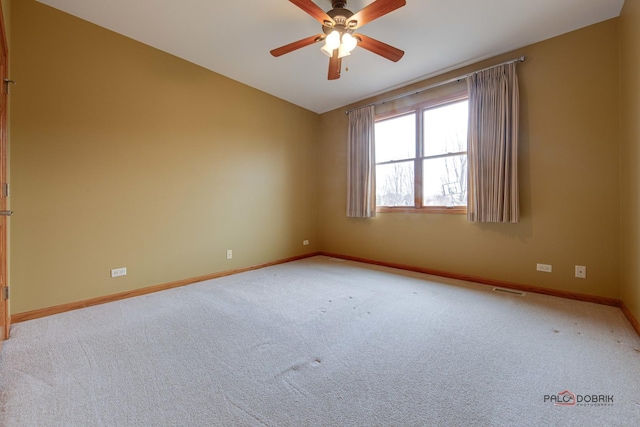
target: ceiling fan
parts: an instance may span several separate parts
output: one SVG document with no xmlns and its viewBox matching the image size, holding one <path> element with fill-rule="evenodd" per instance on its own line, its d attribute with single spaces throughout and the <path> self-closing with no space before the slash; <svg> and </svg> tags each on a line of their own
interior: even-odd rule
<svg viewBox="0 0 640 427">
<path fill-rule="evenodd" d="M 289 0 L 322 24 L 323 33 L 302 39 L 275 49 L 271 50 L 271 54 L 276 57 L 324 40 L 326 44 L 320 49 L 330 57 L 328 76 L 329 80 L 339 79 L 341 74 L 342 58 L 348 55 L 357 46 L 361 47 L 395 62 L 399 61 L 405 53 L 401 50 L 359 33 L 354 33 L 360 27 L 405 5 L 406 0 L 376 0 L 355 14 L 346 9 L 346 1 L 332 0 L 332 10 L 325 12 L 311 0 Z"/>
</svg>

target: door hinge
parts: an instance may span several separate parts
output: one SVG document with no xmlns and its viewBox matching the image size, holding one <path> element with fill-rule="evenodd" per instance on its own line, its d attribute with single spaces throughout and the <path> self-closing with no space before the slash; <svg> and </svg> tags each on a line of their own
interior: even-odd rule
<svg viewBox="0 0 640 427">
<path fill-rule="evenodd" d="M 8 300 L 10 294 L 8 285 L 2 289 L 2 299 L 4 300 Z"/>
<path fill-rule="evenodd" d="M 9 94 L 9 85 L 12 84 L 16 85 L 16 82 L 7 78 L 4 78 L 3 80 L 5 84 L 5 94 Z"/>
<path fill-rule="evenodd" d="M 2 188 L 2 197 L 6 198 L 9 197 L 10 192 L 9 183 L 3 183 Z"/>
</svg>

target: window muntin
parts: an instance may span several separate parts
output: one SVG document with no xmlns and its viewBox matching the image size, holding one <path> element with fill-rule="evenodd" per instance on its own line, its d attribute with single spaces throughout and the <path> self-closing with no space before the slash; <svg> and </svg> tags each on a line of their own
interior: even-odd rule
<svg viewBox="0 0 640 427">
<path fill-rule="evenodd" d="M 442 211 L 450 209 L 457 212 L 466 212 L 467 196 L 467 136 L 468 102 L 466 98 L 452 101 L 428 105 L 403 114 L 379 119 L 376 123 L 376 202 L 379 210 L 408 208 L 412 211 L 422 210 Z"/>
</svg>

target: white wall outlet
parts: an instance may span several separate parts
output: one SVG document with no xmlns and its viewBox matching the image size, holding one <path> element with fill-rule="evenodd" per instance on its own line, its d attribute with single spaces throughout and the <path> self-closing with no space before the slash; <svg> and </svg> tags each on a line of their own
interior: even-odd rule
<svg viewBox="0 0 640 427">
<path fill-rule="evenodd" d="M 582 266 L 576 265 L 575 268 L 575 277 L 577 278 L 581 278 L 586 279 L 586 266 Z"/>
<path fill-rule="evenodd" d="M 226 259 L 229 260 L 233 258 L 233 253 L 231 249 L 230 249 L 226 251 Z"/>
<path fill-rule="evenodd" d="M 121 268 L 113 269 L 111 271 L 111 278 L 113 278 L 127 275 L 127 271 L 126 267 Z"/>
<path fill-rule="evenodd" d="M 303 240 L 303 245 L 305 246 L 309 245 L 309 240 Z"/>
<path fill-rule="evenodd" d="M 552 273 L 552 265 L 538 263 L 537 266 L 537 271 Z"/>
</svg>

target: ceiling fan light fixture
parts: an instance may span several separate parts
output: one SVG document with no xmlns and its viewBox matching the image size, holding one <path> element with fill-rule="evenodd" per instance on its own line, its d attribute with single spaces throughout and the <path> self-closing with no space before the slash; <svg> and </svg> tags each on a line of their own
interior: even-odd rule
<svg viewBox="0 0 640 427">
<path fill-rule="evenodd" d="M 331 58 L 333 55 L 333 51 L 340 46 L 340 39 L 341 39 L 339 31 L 332 31 L 325 39 L 325 43 L 321 50 L 321 51 Z"/>
<path fill-rule="evenodd" d="M 326 43 L 322 46 L 320 50 L 326 55 L 329 57 L 332 57 L 333 55 L 333 50 L 335 49 L 329 49 Z"/>
<path fill-rule="evenodd" d="M 347 48 L 343 42 L 339 47 L 338 50 L 338 58 L 342 58 L 350 55 L 350 51 Z"/>
<path fill-rule="evenodd" d="M 349 33 L 345 33 L 342 37 L 342 41 L 341 48 L 343 45 L 347 52 L 349 52 L 349 53 L 354 50 L 357 45 L 357 39 L 354 37 Z"/>
<path fill-rule="evenodd" d="M 358 45 L 364 49 L 395 62 L 401 59 L 404 54 L 401 50 L 359 33 L 354 35 L 353 33 L 364 25 L 406 5 L 406 0 L 368 0 L 369 4 L 355 14 L 346 8 L 347 0 L 331 0 L 332 9 L 326 12 L 312 0 L 288 0 L 322 24 L 322 34 L 305 38 L 270 51 L 273 56 L 277 57 L 315 43 L 324 41 L 321 51 L 330 58 L 329 65 L 328 80 L 339 80 L 342 63 L 341 59 L 348 56 Z"/>
<path fill-rule="evenodd" d="M 332 50 L 338 48 L 340 44 L 341 37 L 339 32 L 334 30 L 326 37 L 326 46 Z"/>
</svg>

